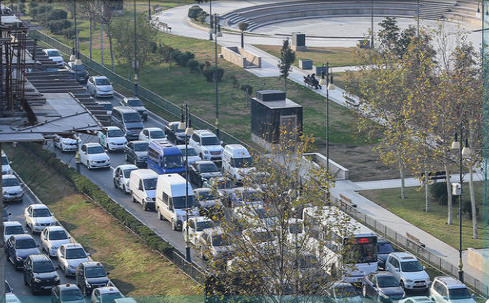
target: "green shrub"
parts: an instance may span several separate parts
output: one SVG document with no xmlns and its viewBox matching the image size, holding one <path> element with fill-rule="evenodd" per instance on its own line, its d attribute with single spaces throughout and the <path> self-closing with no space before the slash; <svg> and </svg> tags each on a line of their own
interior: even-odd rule
<svg viewBox="0 0 489 303">
<path fill-rule="evenodd" d="M 189 68 L 191 72 L 198 72 L 199 68 L 199 63 L 198 61 L 194 59 L 190 59 L 187 64 L 187 65 Z"/>
<path fill-rule="evenodd" d="M 48 21 L 56 20 L 60 20 L 67 19 L 68 15 L 68 14 L 65 10 L 59 9 L 53 9 L 48 11 L 47 11 L 44 16 Z"/>
<path fill-rule="evenodd" d="M 214 81 L 214 71 L 216 71 L 217 82 L 221 81 L 224 74 L 224 69 L 223 69 L 219 67 L 217 69 L 213 66 L 206 69 L 204 69 L 203 73 L 206 80 L 210 82 Z"/>
<path fill-rule="evenodd" d="M 72 22 L 69 20 L 63 19 L 65 20 L 52 20 L 47 22 L 46 26 L 52 33 L 57 35 L 62 34 L 64 30 L 69 28 L 72 27 Z"/>
<path fill-rule="evenodd" d="M 447 183 L 445 182 L 438 182 L 431 185 L 430 186 L 430 194 L 432 201 L 436 201 L 438 204 L 443 205 L 447 205 L 448 196 L 447 191 Z"/>
<path fill-rule="evenodd" d="M 196 5 L 193 5 L 193 6 L 189 8 L 188 13 L 188 17 L 192 19 L 196 19 L 197 17 L 203 10 L 200 6 Z"/>
<path fill-rule="evenodd" d="M 472 212 L 471 201 L 469 200 L 464 200 L 462 204 L 462 213 L 468 217 L 470 219 L 472 219 Z M 476 216 L 480 215 L 479 214 L 479 209 L 480 208 L 476 207 Z"/>
<path fill-rule="evenodd" d="M 74 26 L 67 28 L 62 31 L 61 34 L 67 39 L 71 40 L 75 39 L 75 30 Z"/>
</svg>

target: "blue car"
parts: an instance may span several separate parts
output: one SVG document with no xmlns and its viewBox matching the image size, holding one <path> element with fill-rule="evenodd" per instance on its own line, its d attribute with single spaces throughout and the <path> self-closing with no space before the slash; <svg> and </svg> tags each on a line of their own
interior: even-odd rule
<svg viewBox="0 0 489 303">
<path fill-rule="evenodd" d="M 26 258 L 30 255 L 35 254 L 41 254 L 39 249 L 39 245 L 35 242 L 31 235 L 25 234 L 17 234 L 11 236 L 5 244 L 6 253 L 6 257 L 13 265 L 14 263 L 15 268 L 21 270 L 24 266 L 24 262 Z"/>
</svg>

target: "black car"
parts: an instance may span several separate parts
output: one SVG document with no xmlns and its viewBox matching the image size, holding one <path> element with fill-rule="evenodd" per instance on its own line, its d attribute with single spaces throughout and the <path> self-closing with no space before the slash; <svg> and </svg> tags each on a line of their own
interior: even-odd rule
<svg viewBox="0 0 489 303">
<path fill-rule="evenodd" d="M 129 141 L 124 150 L 125 155 L 125 159 L 126 161 L 135 165 L 139 167 L 146 167 L 147 165 L 147 159 L 148 149 L 149 143 L 144 141 Z"/>
<path fill-rule="evenodd" d="M 55 286 L 52 290 L 51 295 L 51 303 L 84 303 L 86 302 L 83 295 L 78 286 L 71 284 L 67 283 L 62 285 Z"/>
<path fill-rule="evenodd" d="M 377 240 L 378 256 L 378 265 L 379 269 L 385 270 L 385 263 L 389 254 L 395 251 L 391 244 L 388 240 L 381 238 Z"/>
<path fill-rule="evenodd" d="M 372 298 L 375 302 L 386 302 L 386 303 L 400 300 L 405 296 L 405 292 L 393 274 L 389 272 L 374 272 L 364 277 L 362 281 L 362 286 L 363 296 Z"/>
<path fill-rule="evenodd" d="M 84 262 L 78 265 L 76 272 L 76 283 L 85 295 L 89 295 L 95 288 L 101 287 L 108 286 L 110 281 L 107 276 L 110 274 L 105 271 L 103 265 L 98 262 L 89 261 L 91 262 Z"/>
<path fill-rule="evenodd" d="M 66 62 L 66 67 L 68 70 L 70 74 L 72 74 L 76 81 L 82 84 L 86 84 L 88 80 L 89 76 L 89 74 L 85 66 L 82 64 L 76 65 L 75 63 L 78 61 L 72 61 L 67 63 Z M 81 63 L 81 62 L 82 61 L 78 62 Z"/>
<path fill-rule="evenodd" d="M 180 123 L 181 122 L 170 122 L 165 126 L 164 130 L 165 134 L 167 137 L 169 141 L 176 145 L 183 144 L 185 144 L 185 140 L 189 141 L 188 140 L 189 138 L 190 137 L 185 135 L 185 129 L 179 129 L 178 127 Z"/>
<path fill-rule="evenodd" d="M 190 169 L 189 173 L 190 181 L 194 183 L 199 188 L 203 186 L 204 182 L 213 177 L 221 177 L 222 174 L 214 162 L 210 161 L 197 161 L 190 165 Z"/>
<path fill-rule="evenodd" d="M 28 256 L 24 262 L 24 283 L 29 286 L 30 286 L 31 290 L 34 295 L 44 291 L 50 290 L 54 287 L 60 283 L 60 279 L 56 271 L 56 269 L 49 257 L 43 254 L 36 254 Z"/>
<path fill-rule="evenodd" d="M 39 245 L 35 242 L 31 235 L 25 234 L 17 234 L 10 237 L 5 244 L 5 254 L 7 259 L 14 265 L 16 269 L 22 269 L 24 266 L 24 261 L 29 255 L 34 254 L 41 254 L 40 250 L 38 249 Z"/>
</svg>

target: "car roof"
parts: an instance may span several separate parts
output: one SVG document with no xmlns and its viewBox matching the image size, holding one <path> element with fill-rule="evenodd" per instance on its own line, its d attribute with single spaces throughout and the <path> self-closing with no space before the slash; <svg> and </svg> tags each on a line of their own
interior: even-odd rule
<svg viewBox="0 0 489 303">
<path fill-rule="evenodd" d="M 92 76 L 93 79 L 107 79 L 107 80 L 109 79 L 105 76 L 104 76 L 98 75 L 100 76 Z"/>
<path fill-rule="evenodd" d="M 60 246 L 65 246 L 67 250 L 68 249 L 81 248 L 83 248 L 81 244 L 77 243 L 67 243 L 69 244 L 64 244 Z"/>
<path fill-rule="evenodd" d="M 467 288 L 465 284 L 464 284 L 459 280 L 453 277 L 449 276 L 439 276 L 441 277 L 436 277 L 435 279 L 443 283 L 449 288 Z"/>
<path fill-rule="evenodd" d="M 14 175 L 10 174 L 6 174 L 2 176 L 2 179 L 16 179 L 18 178 Z"/>
<path fill-rule="evenodd" d="M 42 50 L 47 52 L 50 51 L 60 51 L 58 49 L 50 48 L 48 49 L 44 49 Z"/>
<path fill-rule="evenodd" d="M 198 188 L 194 189 L 194 192 L 197 193 L 207 192 L 211 192 L 213 190 L 210 188 Z"/>
<path fill-rule="evenodd" d="M 65 283 L 67 284 L 62 284 L 58 285 L 58 286 L 60 290 L 61 291 L 75 289 L 79 289 L 77 285 L 72 283 Z"/>
<path fill-rule="evenodd" d="M 15 234 L 17 235 L 12 235 L 12 239 L 13 238 L 16 240 L 28 239 L 32 239 L 33 241 L 33 237 L 29 234 Z"/>
<path fill-rule="evenodd" d="M 196 165 L 207 164 L 214 164 L 214 162 L 209 160 L 202 160 L 194 162 Z"/>
<path fill-rule="evenodd" d="M 88 146 L 86 147 L 101 146 L 99 143 L 93 142 L 88 142 L 90 143 L 84 143 L 84 145 Z"/>
<path fill-rule="evenodd" d="M 333 285 L 334 288 L 339 288 L 352 287 L 354 286 L 350 283 L 345 281 L 341 281 L 339 282 L 335 282 Z"/>
<path fill-rule="evenodd" d="M 416 257 L 415 257 L 409 253 L 405 252 L 393 252 L 389 254 L 398 258 L 402 261 L 411 260 L 417 260 Z"/>
<path fill-rule="evenodd" d="M 156 131 L 154 130 L 162 131 L 162 129 L 158 127 L 146 127 L 148 128 L 143 128 L 149 131 Z"/>
<path fill-rule="evenodd" d="M 373 273 L 373 274 L 378 277 L 381 276 L 381 277 L 384 276 L 394 277 L 394 276 L 391 272 L 385 271 L 380 271 Z"/>
<path fill-rule="evenodd" d="M 129 96 L 131 97 L 124 96 L 124 99 L 129 100 L 140 100 L 140 98 L 135 96 Z"/>
<path fill-rule="evenodd" d="M 426 296 L 412 296 L 414 297 L 409 297 L 409 299 L 410 299 L 417 302 L 433 302 Z"/>
<path fill-rule="evenodd" d="M 89 262 L 84 262 L 82 263 L 84 267 L 103 267 L 103 266 L 100 262 L 94 261 L 87 261 Z"/>
<path fill-rule="evenodd" d="M 105 129 L 108 130 L 117 130 L 115 129 L 120 130 L 120 128 L 116 126 L 106 126 Z"/>
<path fill-rule="evenodd" d="M 138 170 L 131 172 L 131 177 L 134 173 L 135 176 L 138 175 L 142 178 L 144 179 L 151 178 L 157 178 L 159 175 L 154 170 L 150 169 L 138 169 Z"/>
<path fill-rule="evenodd" d="M 28 256 L 34 261 L 41 261 L 50 260 L 50 258 L 46 256 L 48 255 L 42 254 L 32 254 Z"/>
<path fill-rule="evenodd" d="M 118 166 L 115 168 L 117 169 L 119 168 L 123 170 L 132 169 L 138 169 L 138 167 L 136 165 L 132 164 L 123 164 Z"/>
<path fill-rule="evenodd" d="M 204 222 L 211 221 L 213 220 L 209 218 L 204 216 L 199 216 L 191 218 L 188 220 L 192 220 L 196 222 Z"/>
<path fill-rule="evenodd" d="M 59 230 L 66 231 L 64 227 L 60 226 L 48 226 L 44 228 L 51 231 Z"/>
<path fill-rule="evenodd" d="M 130 112 L 133 113 L 138 113 L 134 108 L 127 106 L 117 106 L 112 109 L 114 110 L 118 110 L 124 113 Z"/>
<path fill-rule="evenodd" d="M 112 286 L 104 286 L 106 287 L 101 287 L 97 288 L 101 294 L 112 293 L 120 293 L 120 292 L 116 287 Z"/>
<path fill-rule="evenodd" d="M 203 130 L 194 130 L 194 133 L 197 134 L 202 137 L 207 136 L 205 137 L 210 136 L 217 136 L 214 133 L 207 129 Z"/>
<path fill-rule="evenodd" d="M 20 222 L 16 221 L 5 221 L 4 223 L 3 221 L 4 227 L 13 226 L 22 226 L 22 224 Z"/>
<path fill-rule="evenodd" d="M 32 209 L 49 209 L 46 205 L 39 203 L 35 203 L 37 204 L 33 204 L 31 205 Z"/>
<path fill-rule="evenodd" d="M 218 226 L 215 227 L 206 229 L 204 229 L 203 233 L 207 233 L 212 235 L 221 234 L 224 232 L 222 228 Z"/>
</svg>

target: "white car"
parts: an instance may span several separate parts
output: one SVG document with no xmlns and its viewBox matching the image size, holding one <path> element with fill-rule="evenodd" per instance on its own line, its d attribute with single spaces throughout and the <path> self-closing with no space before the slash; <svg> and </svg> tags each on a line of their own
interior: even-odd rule
<svg viewBox="0 0 489 303">
<path fill-rule="evenodd" d="M 109 151 L 124 150 L 127 143 L 127 140 L 124 133 L 118 127 L 114 126 L 109 126 L 100 131 L 97 132 L 98 141 L 103 147 Z"/>
<path fill-rule="evenodd" d="M 8 303 L 21 303 L 21 302 L 17 296 L 15 294 L 11 293 L 7 293 L 5 296 L 5 302 Z"/>
<path fill-rule="evenodd" d="M 49 255 L 49 256 L 53 257 L 57 255 L 57 250 L 61 245 L 71 243 L 71 237 L 65 229 L 61 226 L 51 226 L 45 228 L 42 232 L 40 237 L 41 239 L 41 246 Z"/>
<path fill-rule="evenodd" d="M 168 140 L 166 136 L 161 128 L 153 127 L 149 128 L 145 128 L 140 132 L 139 136 L 139 140 L 149 142 L 153 141 L 160 142 L 168 143 Z"/>
<path fill-rule="evenodd" d="M 95 97 L 112 97 L 114 93 L 112 85 L 108 78 L 104 76 L 93 76 L 88 79 L 87 84 L 87 88 L 90 94 L 91 95 Z"/>
<path fill-rule="evenodd" d="M 116 167 L 113 172 L 113 178 L 114 186 L 123 190 L 126 194 L 130 193 L 129 183 L 130 177 L 131 172 L 138 169 L 139 168 L 135 165 L 131 164 L 124 164 Z"/>
<path fill-rule="evenodd" d="M 255 203 L 251 203 L 243 206 L 238 206 L 233 209 L 233 217 L 239 222 L 247 224 L 247 227 L 271 227 L 276 226 L 279 220 L 273 213 L 264 206 L 260 204 Z"/>
<path fill-rule="evenodd" d="M 2 167 L 2 175 L 11 174 L 13 174 L 13 171 L 10 165 L 11 163 L 8 159 L 5 153 L 2 151 L 1 155 Z"/>
<path fill-rule="evenodd" d="M 76 269 L 79 264 L 85 262 L 89 262 L 89 253 L 86 253 L 81 244 L 77 243 L 70 243 L 68 244 L 64 244 L 59 247 L 57 251 L 57 256 L 59 263 L 60 267 L 64 272 L 66 276 L 74 276 L 76 273 Z"/>
<path fill-rule="evenodd" d="M 188 148 L 187 153 L 188 151 L 188 165 L 190 165 L 197 161 L 202 161 L 202 160 L 198 155 L 194 148 L 188 145 L 187 144 Z M 183 159 L 187 158 L 186 157 L 186 146 L 184 145 L 177 145 L 176 147 L 180 150 L 183 156 Z"/>
<path fill-rule="evenodd" d="M 43 204 L 33 204 L 25 208 L 24 214 L 26 226 L 30 228 L 34 232 L 41 232 L 45 227 L 57 225 L 56 221 L 53 215 L 47 206 Z"/>
<path fill-rule="evenodd" d="M 65 65 L 64 59 L 63 58 L 59 50 L 55 49 L 43 49 L 43 52 L 60 67 Z"/>
<path fill-rule="evenodd" d="M 213 228 L 216 227 L 216 223 L 212 220 L 206 217 L 200 216 L 191 218 L 183 223 L 182 233 L 185 241 L 187 237 L 187 228 L 188 230 L 188 234 L 189 240 L 193 245 L 197 246 L 200 236 L 205 229 Z"/>
<path fill-rule="evenodd" d="M 80 140 L 78 139 L 73 138 L 69 137 L 63 137 L 56 134 L 53 139 L 54 147 L 59 149 L 63 152 L 76 152 L 77 149 L 80 142 Z"/>
<path fill-rule="evenodd" d="M 195 130 L 192 136 L 189 141 L 189 145 L 194 148 L 200 157 L 204 160 L 215 161 L 219 162 L 222 161 L 222 156 L 223 150 L 222 143 L 215 134 L 208 130 Z"/>
<path fill-rule="evenodd" d="M 108 286 L 104 287 L 100 287 L 93 290 L 91 297 L 91 303 L 114 303 L 116 299 L 123 298 L 125 298 L 124 297 L 120 291 L 114 286 Z"/>
<path fill-rule="evenodd" d="M 110 158 L 107 154 L 102 146 L 98 143 L 86 143 L 81 146 L 79 151 L 80 159 L 81 163 L 85 165 L 87 169 L 98 168 L 106 168 L 110 167 Z"/>
<path fill-rule="evenodd" d="M 472 295 L 466 285 L 457 279 L 453 277 L 447 276 L 442 276 L 438 277 L 435 277 L 432 285 L 429 291 L 429 299 L 436 303 L 476 303 Z"/>
<path fill-rule="evenodd" d="M 425 269 L 415 257 L 408 253 L 404 252 L 394 252 L 389 254 L 385 266 L 387 271 L 391 272 L 395 277 L 396 279 L 404 289 L 421 289 L 419 290 L 428 289 L 431 285 L 431 281 L 428 275 L 424 269 Z"/>
<path fill-rule="evenodd" d="M 7 221 L 9 222 L 4 222 L 4 244 L 12 235 L 19 234 L 23 234 L 27 232 L 23 229 L 23 228 L 20 222 L 16 221 Z"/>
<path fill-rule="evenodd" d="M 9 175 L 2 175 L 2 180 L 3 202 L 12 202 L 17 201 L 22 202 L 24 194 L 24 192 L 21 186 L 21 184 L 17 177 L 14 175 L 7 174 Z"/>
</svg>

